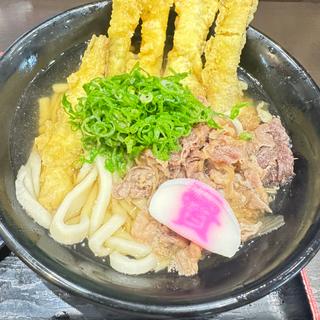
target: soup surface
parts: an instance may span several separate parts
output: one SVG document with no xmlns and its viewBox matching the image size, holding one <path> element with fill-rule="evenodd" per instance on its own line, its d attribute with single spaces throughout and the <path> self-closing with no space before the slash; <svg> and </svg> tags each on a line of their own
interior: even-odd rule
<svg viewBox="0 0 320 320">
<path fill-rule="evenodd" d="M 270 115 L 267 102 L 252 100 L 245 95 L 246 83 L 238 79 L 237 70 L 247 27 L 257 6 L 257 1 L 175 1 L 174 9 L 177 15 L 172 49 L 165 54 L 166 33 L 169 11 L 174 1 L 137 1 L 114 1 L 112 17 L 108 35 L 93 36 L 83 56 L 79 69 L 68 77 L 66 83 L 58 83 L 52 86 L 53 95 L 39 98 L 39 132 L 28 162 L 20 168 L 16 182 L 17 198 L 26 211 L 35 221 L 48 230 L 56 241 L 68 245 L 79 243 L 86 239 L 93 254 L 103 257 L 109 256 L 111 266 L 118 271 L 129 274 L 138 274 L 166 269 L 188 277 L 198 272 L 198 262 L 208 251 L 230 257 L 238 250 L 240 243 L 279 228 L 284 224 L 283 216 L 273 216 L 270 205 L 278 189 L 293 177 L 293 157 L 288 136 L 278 117 Z M 131 39 L 140 20 L 142 41 L 138 52 L 132 50 Z M 215 35 L 208 38 L 208 31 L 215 21 Z"/>
</svg>

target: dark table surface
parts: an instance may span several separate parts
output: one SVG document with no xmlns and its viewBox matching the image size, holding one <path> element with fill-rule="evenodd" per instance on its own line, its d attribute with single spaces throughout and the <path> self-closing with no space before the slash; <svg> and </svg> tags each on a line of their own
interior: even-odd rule
<svg viewBox="0 0 320 320">
<path fill-rule="evenodd" d="M 23 319 L 114 319 L 109 315 L 101 314 L 92 306 L 83 304 L 80 300 L 72 306 L 67 303 L 69 296 L 60 290 L 53 288 L 48 289 L 48 284 L 42 280 L 13 255 L 9 255 L 0 262 L 0 320 Z M 262 1 L 256 14 L 253 25 L 279 43 L 301 63 L 309 72 L 319 85 L 320 83 L 320 1 Z M 21 34 L 48 18 L 66 9 L 86 3 L 91 1 L 79 0 L 0 0 L 0 51 L 5 49 Z M 287 285 L 264 298 L 252 304 L 218 316 L 214 319 L 310 319 L 310 311 L 306 305 L 305 297 L 301 294 L 302 290 L 300 278 L 296 278 Z M 320 306 L 320 254 L 318 254 L 306 268 L 316 300 Z M 297 300 L 300 304 L 297 309 Z"/>
</svg>

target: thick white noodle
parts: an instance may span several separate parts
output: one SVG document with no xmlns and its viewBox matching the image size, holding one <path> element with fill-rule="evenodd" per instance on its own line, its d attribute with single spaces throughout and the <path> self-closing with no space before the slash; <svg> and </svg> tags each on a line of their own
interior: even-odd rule
<svg viewBox="0 0 320 320">
<path fill-rule="evenodd" d="M 24 184 L 27 190 L 32 197 L 37 200 L 36 193 L 35 195 L 34 185 L 32 179 L 32 172 L 30 167 L 26 165 L 25 164 L 26 175 L 24 179 Z"/>
<path fill-rule="evenodd" d="M 110 249 L 104 246 L 104 243 L 126 222 L 126 216 L 122 214 L 118 213 L 116 213 L 90 237 L 89 238 L 88 245 L 89 247 L 93 252 L 96 256 L 106 256 L 110 253 Z"/>
<path fill-rule="evenodd" d="M 110 202 L 111 195 L 112 189 L 112 176 L 110 172 L 105 168 L 105 159 L 99 155 L 95 161 L 96 166 L 98 170 L 99 178 L 99 190 L 96 202 L 93 208 L 90 221 L 90 235 L 97 231 L 103 223 L 104 217 L 108 206 Z"/>
<path fill-rule="evenodd" d="M 130 240 L 134 241 L 134 239 L 130 233 L 122 229 L 120 229 L 112 236 L 115 237 L 119 237 L 123 239 Z"/>
<path fill-rule="evenodd" d="M 85 214 L 81 215 L 80 222 L 77 224 L 69 225 L 65 223 L 66 217 L 69 210 L 73 203 L 78 202 L 85 203 L 89 195 L 91 188 L 96 180 L 97 176 L 97 171 L 94 167 L 89 174 L 83 179 L 81 183 L 68 193 L 58 208 L 56 213 L 53 218 L 52 223 L 50 227 L 50 232 L 53 238 L 57 241 L 61 243 L 69 245 L 74 244 L 80 242 L 87 236 L 89 228 L 90 221 L 89 217 Z"/>
<path fill-rule="evenodd" d="M 53 217 L 37 200 L 39 194 L 40 188 L 41 158 L 37 152 L 33 150 L 25 166 L 22 166 L 19 171 L 16 182 L 16 194 L 19 202 L 28 214 L 40 225 L 50 230 L 51 235 L 56 241 L 68 245 L 74 244 L 80 242 L 89 235 L 89 230 L 92 235 L 88 237 L 88 245 L 95 255 L 100 256 L 106 256 L 112 251 L 110 258 L 110 263 L 113 268 L 118 271 L 127 274 L 142 274 L 155 269 L 158 263 L 156 256 L 151 253 L 151 248 L 147 245 L 139 243 L 131 239 L 117 236 L 113 236 L 126 222 L 126 210 L 117 203 L 114 204 L 112 210 L 114 213 L 108 221 L 103 224 L 106 212 L 110 202 L 112 189 L 112 174 L 106 170 L 104 164 L 104 158 L 98 156 L 94 166 L 89 164 L 84 164 L 80 170 L 76 180 L 77 185 L 66 196 L 60 205 Z M 66 221 L 81 211 L 80 222 L 76 224 L 67 224 Z M 93 186 L 99 176 L 98 192 L 93 192 Z M 134 257 L 134 260 L 126 256 L 126 255 Z"/>
<path fill-rule="evenodd" d="M 41 164 L 41 158 L 38 152 L 34 150 L 33 150 L 30 155 L 28 160 L 26 164 L 26 168 L 27 167 L 30 169 L 33 186 L 34 193 L 36 198 L 38 198 L 40 190 L 40 184 Z"/>
<path fill-rule="evenodd" d="M 66 83 L 56 83 L 54 84 L 53 84 L 52 88 L 55 93 L 62 93 L 66 92 L 69 88 L 68 84 Z"/>
<path fill-rule="evenodd" d="M 244 131 L 243 128 L 242 123 L 238 120 L 240 119 L 233 119 L 232 122 L 237 134 L 238 135 L 239 135 Z"/>
<path fill-rule="evenodd" d="M 84 163 L 82 167 L 80 169 L 76 179 L 76 184 L 80 183 L 88 174 L 91 170 L 93 166 L 93 165 L 88 163 Z"/>
<path fill-rule="evenodd" d="M 147 256 L 141 259 L 134 259 L 128 258 L 128 257 L 117 252 L 114 252 L 110 254 L 110 264 L 112 268 L 119 272 L 130 275 L 137 275 L 146 273 L 155 269 L 157 265 L 157 260 L 156 256 L 152 253 L 151 253 Z"/>
<path fill-rule="evenodd" d="M 81 211 L 81 215 L 85 215 L 89 217 L 90 217 L 97 195 L 98 188 L 97 187 L 97 182 L 95 182 L 95 183 L 92 187 L 90 191 L 89 195 L 86 202 L 82 208 Z"/>
<path fill-rule="evenodd" d="M 65 220 L 68 220 L 78 215 L 78 214 L 81 209 L 85 204 L 87 199 L 85 198 L 87 197 L 79 197 L 79 201 L 74 201 L 71 205 L 68 211 L 68 213 Z M 82 167 L 81 167 L 77 176 L 75 184 L 77 185 L 81 183 L 86 176 L 87 176 L 94 166 L 90 164 L 86 163 L 84 163 Z"/>
<path fill-rule="evenodd" d="M 142 258 L 151 253 L 151 247 L 147 245 L 131 240 L 125 239 L 120 237 L 112 236 L 107 241 L 107 245 L 109 248 L 122 254 L 131 256 L 135 258 Z"/>
<path fill-rule="evenodd" d="M 157 265 L 154 269 L 153 271 L 155 272 L 159 272 L 159 271 L 163 270 L 169 266 L 170 262 L 170 258 L 166 259 L 158 259 Z"/>
<path fill-rule="evenodd" d="M 47 229 L 49 228 L 52 220 L 52 216 L 30 193 L 27 189 L 25 183 L 25 179 L 27 175 L 27 170 L 25 166 L 21 166 L 19 170 L 15 184 L 16 188 L 16 196 L 18 201 L 22 206 L 29 216 L 33 218 L 39 225 Z"/>
</svg>

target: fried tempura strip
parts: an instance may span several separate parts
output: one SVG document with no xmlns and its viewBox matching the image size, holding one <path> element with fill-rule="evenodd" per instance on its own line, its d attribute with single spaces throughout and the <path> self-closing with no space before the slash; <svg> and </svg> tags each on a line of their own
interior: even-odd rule
<svg viewBox="0 0 320 320">
<path fill-rule="evenodd" d="M 201 78 L 202 64 L 201 57 L 204 47 L 206 38 L 210 27 L 214 20 L 218 7 L 218 0 L 205 0 L 201 1 L 197 0 L 175 0 L 175 10 L 178 15 L 176 19 L 174 42 L 174 46 L 168 57 L 167 74 L 171 68 L 176 72 L 190 72 L 190 75 L 185 80 L 185 84 L 192 90 L 195 95 L 200 96 L 204 96 L 204 91 L 201 84 Z"/>
<path fill-rule="evenodd" d="M 80 132 L 72 130 L 69 122 L 69 118 L 61 107 L 61 94 L 55 93 L 51 102 L 51 117 L 42 126 L 41 133 L 35 140 L 35 144 L 38 150 L 42 160 L 42 167 L 40 181 L 40 187 L 39 202 L 47 209 L 51 212 L 55 211 L 66 195 L 73 188 L 75 180 L 75 174 L 79 166 L 79 159 L 83 151 Z M 75 106 L 78 98 L 84 95 L 82 85 L 96 77 L 104 75 L 107 53 L 108 40 L 106 36 L 93 36 L 84 54 L 79 70 L 68 77 L 68 83 L 69 87 L 67 94 L 69 101 Z"/>
<path fill-rule="evenodd" d="M 126 65 L 126 72 L 129 73 L 134 67 L 138 62 L 139 64 L 139 59 L 138 54 L 134 54 L 133 52 L 129 52 L 129 54 Z"/>
<path fill-rule="evenodd" d="M 203 81 L 205 84 L 208 101 L 215 110 L 223 112 L 227 111 L 239 100 L 242 95 L 242 86 L 237 76 L 237 69 L 240 62 L 240 56 L 246 40 L 246 28 L 251 21 L 258 4 L 258 0 L 221 0 L 219 4 L 219 14 L 217 20 L 215 31 L 215 36 L 208 41 L 206 47 L 206 64 L 202 74 Z"/>
<path fill-rule="evenodd" d="M 207 99 L 212 107 L 217 111 L 224 112 L 228 111 L 237 101 L 241 95 L 241 87 L 237 75 L 237 68 L 240 62 L 240 54 L 244 44 L 243 37 L 236 35 L 229 36 L 217 35 L 213 38 L 211 38 L 208 42 L 206 50 L 206 65 L 203 71 L 203 81 L 205 85 L 207 94 Z"/>
<path fill-rule="evenodd" d="M 166 38 L 166 32 L 169 13 L 173 0 L 142 0 L 142 41 L 139 56 L 140 66 L 150 74 L 159 76 L 161 71 L 164 46 Z"/>
<path fill-rule="evenodd" d="M 219 4 L 219 12 L 216 25 L 215 32 L 216 35 L 236 35 L 243 36 L 244 33 L 247 27 L 253 18 L 253 15 L 257 8 L 258 0 L 221 0 Z"/>
<path fill-rule="evenodd" d="M 68 84 L 69 88 L 67 92 L 68 98 L 72 105 L 76 104 L 78 98 L 84 95 L 83 85 L 91 80 L 96 77 L 103 76 L 105 72 L 106 64 L 108 56 L 108 38 L 102 35 L 98 36 L 93 35 L 83 56 L 81 65 L 78 71 L 70 75 L 67 79 Z"/>
<path fill-rule="evenodd" d="M 114 0 L 113 5 L 112 16 L 108 32 L 109 42 L 109 57 L 107 65 L 106 73 L 110 76 L 126 72 L 126 65 L 131 56 L 130 53 L 131 39 L 139 22 L 141 10 L 138 0 Z"/>
</svg>

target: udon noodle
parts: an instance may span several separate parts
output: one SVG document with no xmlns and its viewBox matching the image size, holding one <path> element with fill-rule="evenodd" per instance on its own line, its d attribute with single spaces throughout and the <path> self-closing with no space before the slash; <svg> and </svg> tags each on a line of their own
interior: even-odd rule
<svg viewBox="0 0 320 320">
<path fill-rule="evenodd" d="M 148 212 L 150 199 L 161 183 L 174 178 L 192 178 L 203 182 L 219 191 L 229 203 L 240 224 L 242 242 L 280 227 L 284 223 L 282 215 L 272 219 L 270 204 L 279 186 L 287 182 L 292 175 L 293 156 L 289 146 L 289 140 L 279 119 L 269 114 L 267 103 L 251 101 L 249 105 L 240 103 L 251 99 L 243 97 L 244 85 L 237 79 L 237 69 L 245 39 L 245 32 L 258 3 L 252 0 L 191 1 L 185 0 L 167 1 L 129 1 L 114 0 L 109 38 L 103 35 L 92 37 L 84 54 L 79 70 L 69 76 L 66 83 L 57 83 L 52 86 L 52 96 L 39 98 L 39 132 L 27 163 L 20 168 L 16 182 L 16 194 L 18 200 L 28 214 L 41 226 L 48 229 L 52 238 L 64 245 L 71 245 L 86 241 L 93 254 L 98 257 L 110 256 L 110 266 L 120 272 L 133 275 L 165 269 L 176 270 L 179 274 L 189 276 L 197 273 L 202 250 L 199 246 L 178 235 L 152 218 Z M 157 159 L 151 151 L 146 149 L 130 163 L 124 175 L 106 169 L 107 158 L 105 154 L 96 154 L 89 162 L 81 133 L 70 124 L 70 117 L 62 106 L 63 98 L 67 96 L 73 110 L 77 110 L 78 99 L 86 96 L 84 85 L 99 77 L 108 77 L 130 71 L 136 62 L 140 62 L 145 70 L 154 76 L 169 75 L 173 72 L 189 72 L 182 82 L 204 105 L 213 106 L 224 116 L 218 116 L 216 129 L 201 123 L 194 125 L 190 134 L 179 139 L 180 149 L 171 153 L 168 160 Z M 169 10 L 174 1 L 178 15 L 173 48 L 167 59 L 163 55 L 164 42 Z M 131 38 L 139 22 L 142 16 L 142 45 L 137 56 L 130 51 Z M 208 31 L 216 16 L 216 35 L 206 42 Z M 203 53 L 207 60 L 205 66 L 201 64 Z M 168 61 L 167 69 L 163 68 L 162 61 Z M 192 19 L 197 21 L 196 25 L 188 23 Z M 237 10 L 240 3 L 243 10 Z"/>
</svg>

